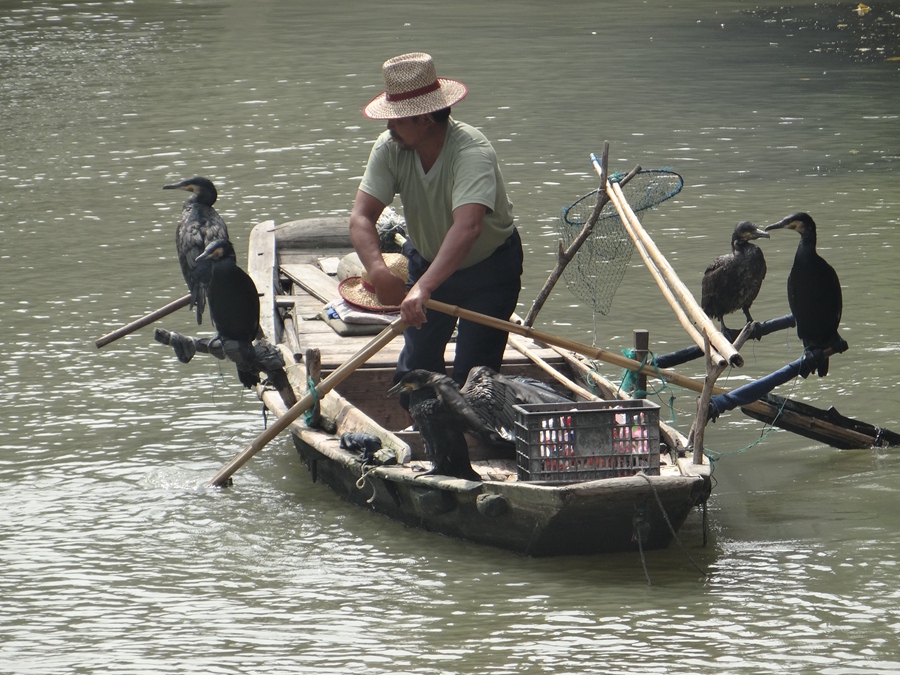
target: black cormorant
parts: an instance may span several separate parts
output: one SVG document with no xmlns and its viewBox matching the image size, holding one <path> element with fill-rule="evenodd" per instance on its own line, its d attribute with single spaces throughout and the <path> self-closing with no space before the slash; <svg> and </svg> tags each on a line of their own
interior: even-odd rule
<svg viewBox="0 0 900 675">
<path fill-rule="evenodd" d="M 447 376 L 423 370 L 413 370 L 402 377 L 400 381 L 389 390 L 389 395 L 403 391 L 409 392 L 409 412 L 421 436 L 427 455 L 432 463 L 432 469 L 420 475 L 443 475 L 475 481 L 482 479 L 471 466 L 465 432 L 471 424 L 481 423 L 464 401 L 452 379 Z"/>
<path fill-rule="evenodd" d="M 211 321 L 222 341 L 233 341 L 239 344 L 242 360 L 252 364 L 256 361 L 252 343 L 259 335 L 259 296 L 252 278 L 237 265 L 234 248 L 227 238 L 210 243 L 198 258 L 198 262 L 209 261 L 211 269 L 209 282 L 206 293 Z M 258 372 L 243 371 L 238 362 L 238 375 L 246 388 L 258 383 Z"/>
<path fill-rule="evenodd" d="M 173 184 L 163 186 L 163 189 L 181 189 L 193 193 L 184 203 L 179 223 L 176 230 L 176 246 L 181 269 L 191 295 L 190 308 L 196 308 L 197 324 L 201 324 L 206 301 L 206 288 L 209 282 L 210 265 L 202 260 L 198 263 L 199 256 L 211 242 L 218 240 L 225 240 L 229 238 L 226 224 L 213 207 L 217 199 L 217 192 L 213 183 L 206 178 L 198 176 Z"/>
<path fill-rule="evenodd" d="M 396 386 L 390 389 L 389 394 L 405 391 L 410 393 L 409 411 L 420 432 L 433 462 L 439 466 L 463 467 L 462 472 L 468 472 L 468 448 L 463 455 L 458 437 L 465 432 L 471 433 L 487 444 L 499 449 L 510 450 L 515 448 L 515 413 L 513 406 L 518 404 L 570 402 L 569 399 L 557 393 L 544 383 L 529 378 L 499 374 L 485 365 L 472 369 L 462 388 L 449 376 L 424 370 L 414 370 L 404 375 Z M 436 473 L 448 473 L 445 468 Z M 453 459 L 446 459 L 448 453 Z"/>
<path fill-rule="evenodd" d="M 818 366 L 817 372 L 820 377 L 828 374 L 828 359 L 820 351 L 830 348 L 839 353 L 848 348 L 838 333 L 842 312 L 842 291 L 836 271 L 816 252 L 816 224 L 807 213 L 798 212 L 766 227 L 766 231 L 785 228 L 792 229 L 799 233 L 800 240 L 787 281 L 788 302 L 796 322 L 797 333 L 805 348 L 815 356 Z"/>
<path fill-rule="evenodd" d="M 724 316 L 741 309 L 748 323 L 753 321 L 749 311 L 758 294 L 766 274 L 766 264 L 762 250 L 750 242 L 754 239 L 771 237 L 768 233 L 749 221 L 741 221 L 732 233 L 731 244 L 732 252 L 715 258 L 705 270 L 702 281 L 701 307 L 708 316 L 719 320 L 722 331 L 729 339 L 734 339 L 733 331 L 727 329 L 724 323 Z"/>
<path fill-rule="evenodd" d="M 543 382 L 531 378 L 501 374 L 486 366 L 478 366 L 470 370 L 468 377 L 460 392 L 469 405 L 488 428 L 506 440 L 514 440 L 516 414 L 513 405 L 570 402 L 571 400 L 559 394 Z M 493 441 L 489 438 L 484 440 Z"/>
</svg>

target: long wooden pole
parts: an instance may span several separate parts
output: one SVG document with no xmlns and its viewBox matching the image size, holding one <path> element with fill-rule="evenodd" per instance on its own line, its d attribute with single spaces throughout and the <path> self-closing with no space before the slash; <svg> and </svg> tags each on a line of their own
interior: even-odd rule
<svg viewBox="0 0 900 675">
<path fill-rule="evenodd" d="M 191 295 L 187 294 L 181 298 L 170 303 L 161 308 L 104 336 L 96 340 L 95 344 L 98 349 L 145 326 L 150 324 L 190 304 Z"/>
<path fill-rule="evenodd" d="M 248 445 L 216 474 L 207 486 L 212 487 L 223 487 L 227 485 L 230 477 L 252 457 L 283 431 L 302 414 L 314 405 L 317 400 L 333 389 L 364 363 L 406 329 L 407 325 L 399 319 L 396 319 L 372 340 L 347 361 L 335 370 L 315 387 L 315 393 L 310 392 L 305 395 L 274 423 Z"/>
<path fill-rule="evenodd" d="M 699 306 L 693 296 L 677 275 L 674 270 L 646 232 L 625 198 L 619 186 L 608 183 L 607 189 L 623 220 L 627 219 L 682 305 L 695 324 L 708 335 L 712 346 L 731 364 L 737 366 L 743 366 L 743 358 L 730 342 L 723 336 Z M 698 346 L 703 347 L 702 341 Z"/>
<path fill-rule="evenodd" d="M 658 369 L 651 365 L 644 365 L 623 355 L 584 344 L 570 339 L 557 336 L 526 326 L 433 300 L 429 300 L 426 304 L 427 308 L 507 332 L 527 337 L 539 342 L 556 346 L 618 367 L 661 379 L 666 382 L 699 393 L 703 391 L 703 383 L 677 373 L 668 369 Z M 757 400 L 741 407 L 761 413 L 767 412 L 770 408 Z M 713 394 L 727 393 L 729 390 L 717 386 L 712 389 Z"/>
<path fill-rule="evenodd" d="M 696 328 L 691 318 L 675 295 L 673 291 L 644 242 L 636 230 L 629 216 L 630 206 L 618 199 L 619 191 L 609 191 L 614 203 L 619 213 L 622 223 L 632 240 L 646 267 L 653 277 L 663 295 L 673 310 L 679 322 L 687 333 L 696 344 L 703 345 L 703 338 L 701 334 Z M 711 356 L 717 363 L 726 364 L 727 360 L 717 352 L 713 351 Z"/>
<path fill-rule="evenodd" d="M 639 362 L 620 354 L 584 344 L 570 339 L 557 336 L 526 326 L 507 321 L 438 301 L 430 300 L 425 303 L 427 308 L 500 330 L 528 337 L 538 342 L 549 344 L 599 360 L 621 368 L 643 373 L 649 376 L 660 378 L 669 383 L 699 392 L 702 388 L 702 384 L 668 369 L 657 369 L 650 365 L 641 366 Z"/>
</svg>

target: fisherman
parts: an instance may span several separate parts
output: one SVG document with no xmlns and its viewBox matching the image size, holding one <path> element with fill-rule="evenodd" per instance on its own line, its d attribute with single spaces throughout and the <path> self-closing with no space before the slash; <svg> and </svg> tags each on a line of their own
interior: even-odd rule
<svg viewBox="0 0 900 675">
<path fill-rule="evenodd" d="M 438 76 L 431 55 L 411 52 L 391 59 L 382 64 L 385 89 L 362 110 L 366 118 L 387 120 L 387 128 L 374 143 L 350 216 L 350 237 L 381 303 L 399 306 L 402 320 L 409 324 L 393 380 L 395 384 L 407 373 L 417 368 L 444 374 L 444 351 L 454 329 L 458 328 L 452 378 L 462 385 L 472 367 L 484 365 L 499 371 L 508 333 L 461 319 L 457 328 L 455 317 L 424 308 L 429 298 L 508 321 L 516 307 L 521 285 L 523 253 L 495 150 L 480 131 L 449 116 L 453 105 L 468 95 L 463 83 Z M 375 222 L 399 193 L 409 236 L 402 251 L 408 259 L 408 276 L 405 284 L 390 272 L 381 255 Z"/>
</svg>

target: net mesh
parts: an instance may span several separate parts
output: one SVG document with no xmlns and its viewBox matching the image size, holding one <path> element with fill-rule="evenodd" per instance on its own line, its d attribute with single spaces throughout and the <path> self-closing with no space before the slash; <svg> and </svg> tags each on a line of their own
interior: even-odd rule
<svg viewBox="0 0 900 675">
<path fill-rule="evenodd" d="M 614 205 L 610 202 L 605 205 L 592 232 L 563 272 L 567 287 L 579 299 L 591 305 L 595 313 L 607 314 L 632 257 L 634 246 L 619 217 Z M 621 188 L 635 214 L 640 214 L 679 193 L 683 185 L 683 179 L 679 174 L 666 170 L 641 171 Z M 575 239 L 594 211 L 600 194 L 598 188 L 562 210 L 557 230 L 563 246 L 567 248 Z M 611 182 L 621 181 L 622 174 L 610 177 Z"/>
</svg>

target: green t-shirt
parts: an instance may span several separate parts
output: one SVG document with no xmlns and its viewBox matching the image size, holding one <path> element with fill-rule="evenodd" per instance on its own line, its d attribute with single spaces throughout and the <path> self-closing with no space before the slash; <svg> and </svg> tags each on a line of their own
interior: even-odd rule
<svg viewBox="0 0 900 675">
<path fill-rule="evenodd" d="M 513 233 L 512 205 L 508 198 L 495 151 L 483 134 L 472 126 L 451 119 L 442 150 L 432 169 L 425 175 L 417 152 L 410 150 L 401 150 L 386 131 L 378 138 L 371 152 L 359 189 L 388 206 L 399 193 L 409 236 L 414 246 L 426 260 L 433 261 L 453 221 L 453 210 L 465 204 L 476 203 L 487 207 L 479 238 L 460 267 L 465 268 L 484 260 Z"/>
</svg>

